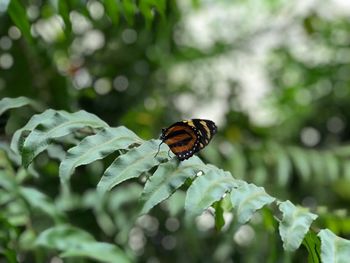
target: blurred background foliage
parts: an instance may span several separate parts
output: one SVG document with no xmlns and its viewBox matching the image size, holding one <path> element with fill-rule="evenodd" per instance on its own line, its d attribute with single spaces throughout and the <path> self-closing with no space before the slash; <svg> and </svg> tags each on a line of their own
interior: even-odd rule
<svg viewBox="0 0 350 263">
<path fill-rule="evenodd" d="M 350 238 L 350 218 L 347 211 L 350 199 L 350 148 L 348 144 L 350 127 L 350 4 L 347 0 L 307 1 L 264 0 L 232 1 L 138 0 L 40 1 L 0 0 L 0 97 L 27 96 L 41 103 L 43 107 L 73 111 L 84 109 L 99 116 L 112 126 L 125 125 L 144 139 L 157 138 L 162 128 L 184 118 L 206 118 L 215 121 L 219 127 L 219 133 L 213 141 L 201 154 L 203 159 L 229 171 L 235 176 L 264 187 L 275 196 L 309 207 L 320 214 L 319 224 L 346 238 Z M 2 167 L 11 174 L 17 174 L 15 184 L 27 185 L 46 194 L 51 201 L 44 202 L 44 207 L 28 201 L 28 194 L 19 198 L 6 183 L 1 185 L 1 206 L 7 208 L 0 212 L 1 231 L 0 240 L 9 245 L 1 247 L 20 247 L 24 252 L 16 257 L 21 262 L 63 262 L 53 253 L 31 247 L 31 240 L 44 229 L 63 216 L 65 221 L 89 232 L 98 240 L 117 244 L 138 262 L 255 262 L 263 256 L 269 262 L 295 262 L 306 257 L 304 250 L 292 255 L 284 253 L 270 212 L 265 211 L 249 224 L 242 226 L 231 224 L 225 233 L 216 233 L 212 216 L 209 212 L 199 217 L 194 227 L 186 225 L 182 218 L 184 197 L 180 191 L 150 214 L 137 219 L 135 211 L 138 197 L 138 183 L 130 183 L 114 191 L 107 197 L 99 197 L 94 189 L 106 163 L 98 162 L 77 170 L 73 182 L 75 194 L 67 199 L 61 194 L 57 174 L 62 149 L 54 149 L 43 155 L 36 161 L 36 168 L 41 176 L 36 178 L 19 169 L 16 162 L 1 154 Z M 9 118 L 1 136 L 1 146 L 5 149 L 11 133 L 22 126 L 34 112 L 25 108 L 14 111 Z M 66 262 L 89 262 L 82 259 Z M 235 219 L 225 218 L 229 222 Z"/>
</svg>

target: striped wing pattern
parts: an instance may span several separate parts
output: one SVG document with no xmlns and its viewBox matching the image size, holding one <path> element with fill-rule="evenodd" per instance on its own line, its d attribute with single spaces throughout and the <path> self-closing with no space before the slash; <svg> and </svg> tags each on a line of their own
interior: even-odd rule
<svg viewBox="0 0 350 263">
<path fill-rule="evenodd" d="M 217 127 L 213 121 L 200 119 L 193 119 L 175 123 L 166 129 L 164 129 L 162 133 L 161 140 L 169 146 L 171 150 L 181 161 L 190 158 L 194 154 L 202 149 L 209 143 L 213 136 L 217 131 Z"/>
</svg>

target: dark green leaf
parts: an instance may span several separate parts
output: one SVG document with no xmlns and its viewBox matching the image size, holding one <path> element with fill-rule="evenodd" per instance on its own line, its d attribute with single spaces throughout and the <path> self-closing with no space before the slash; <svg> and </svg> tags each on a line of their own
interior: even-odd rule
<svg viewBox="0 0 350 263">
<path fill-rule="evenodd" d="M 310 231 L 306 234 L 306 235 L 303 241 L 303 245 L 305 246 L 308 251 L 309 255 L 308 256 L 308 263 L 321 263 L 320 253 L 320 244 L 321 246 L 320 240 L 314 232 Z"/>
<path fill-rule="evenodd" d="M 32 37 L 30 31 L 30 24 L 28 18 L 27 19 L 25 8 L 24 8 L 19 0 L 10 0 L 10 3 L 8 7 L 8 12 L 15 25 L 19 28 L 25 37 L 29 42 L 32 42 Z"/>
<path fill-rule="evenodd" d="M 104 3 L 107 15 L 109 16 L 114 24 L 118 24 L 119 20 L 119 8 L 120 10 L 119 4 L 119 0 L 105 0 L 103 1 Z"/>
<path fill-rule="evenodd" d="M 222 201 L 221 199 L 220 201 L 218 201 L 213 204 L 213 208 L 215 209 L 215 226 L 217 231 L 220 231 L 225 224 L 224 214 L 224 210 L 221 205 Z"/>
<path fill-rule="evenodd" d="M 134 17 L 137 13 L 137 6 L 135 4 L 133 0 L 124 0 L 122 1 L 123 7 L 124 15 L 127 21 L 130 25 L 133 25 L 134 23 Z"/>
<path fill-rule="evenodd" d="M 295 167 L 299 174 L 305 181 L 309 181 L 311 177 L 311 169 L 310 165 L 308 161 L 307 154 L 306 152 L 296 147 L 290 147 L 289 150 L 290 155 Z"/>
</svg>

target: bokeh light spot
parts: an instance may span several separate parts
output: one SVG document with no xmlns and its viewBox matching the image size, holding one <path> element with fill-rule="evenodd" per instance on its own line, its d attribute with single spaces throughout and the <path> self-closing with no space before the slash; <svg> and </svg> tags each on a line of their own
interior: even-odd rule
<svg viewBox="0 0 350 263">
<path fill-rule="evenodd" d="M 143 230 L 142 229 L 138 227 L 133 227 L 135 228 L 132 228 L 129 234 L 129 241 L 128 243 L 131 249 L 135 251 L 136 253 L 141 254 L 143 253 L 143 250 L 146 243 L 146 241 Z"/>
<path fill-rule="evenodd" d="M 173 217 L 169 218 L 168 218 L 165 223 L 165 226 L 168 231 L 174 232 L 178 230 L 180 226 L 180 223 L 178 219 L 176 218 L 171 218 Z"/>
<path fill-rule="evenodd" d="M 49 18 L 45 19 L 40 19 L 34 24 L 34 28 L 35 32 L 39 34 L 44 40 L 44 41 L 48 43 L 52 43 L 56 41 L 64 34 L 63 32 L 64 24 L 63 20 L 60 16 L 56 15 L 54 15 Z"/>
<path fill-rule="evenodd" d="M 78 70 L 74 76 L 74 82 L 75 84 L 77 89 L 80 89 L 85 88 L 91 86 L 92 80 L 90 73 L 85 69 L 83 67 L 82 69 Z"/>
<path fill-rule="evenodd" d="M 146 98 L 144 101 L 144 105 L 147 110 L 154 110 L 156 108 L 157 104 L 156 100 L 152 98 L 148 97 L 150 98 Z"/>
<path fill-rule="evenodd" d="M 5 36 L 4 36 L 0 38 L 0 48 L 4 50 L 9 50 L 12 46 L 12 41 L 9 37 Z"/>
<path fill-rule="evenodd" d="M 38 18 L 40 12 L 38 6 L 34 5 L 30 5 L 27 9 L 26 11 L 28 18 L 32 21 Z"/>
<path fill-rule="evenodd" d="M 176 246 L 176 238 L 174 236 L 168 235 L 169 236 L 165 236 L 162 240 L 161 243 L 163 247 L 167 250 L 171 250 L 175 248 Z"/>
<path fill-rule="evenodd" d="M 197 227 L 199 230 L 204 232 L 209 230 L 213 228 L 215 223 L 215 220 L 212 214 L 211 214 L 207 211 L 204 212 L 204 213 L 196 218 L 196 223 Z"/>
<path fill-rule="evenodd" d="M 249 225 L 243 225 L 235 233 L 233 238 L 236 243 L 241 246 L 249 246 L 253 240 L 255 236 L 255 232 L 253 228 Z"/>
<path fill-rule="evenodd" d="M 158 219 L 149 215 L 144 215 L 137 219 L 137 221 L 138 225 L 142 227 L 146 232 L 148 236 L 153 236 L 158 232 L 159 224 Z"/>
<path fill-rule="evenodd" d="M 301 134 L 301 140 L 304 145 L 311 147 L 315 146 L 320 142 L 321 136 L 319 132 L 319 131 L 312 127 L 306 127 L 302 129 Z"/>
<path fill-rule="evenodd" d="M 90 54 L 97 50 L 102 48 L 103 47 L 105 43 L 105 39 L 104 35 L 101 31 L 97 30 L 89 30 L 84 34 L 81 45 L 83 45 L 81 47 L 86 53 Z"/>
<path fill-rule="evenodd" d="M 110 92 L 112 87 L 111 86 L 111 81 L 107 78 L 101 78 L 95 81 L 94 88 L 97 93 L 101 95 L 104 95 Z"/>
<path fill-rule="evenodd" d="M 104 13 L 104 8 L 102 4 L 96 1 L 89 1 L 87 5 L 88 9 L 88 10 L 90 14 L 93 19 L 97 20 L 103 17 Z"/>
<path fill-rule="evenodd" d="M 21 36 L 21 31 L 15 26 L 11 26 L 8 31 L 8 34 L 11 39 L 16 40 L 20 38 Z"/>
<path fill-rule="evenodd" d="M 129 82 L 127 78 L 125 76 L 121 75 L 119 76 L 117 76 L 113 81 L 113 85 L 114 89 L 121 92 L 126 90 L 128 88 Z"/>
<path fill-rule="evenodd" d="M 345 127 L 345 125 L 344 121 L 340 118 L 336 116 L 332 116 L 327 122 L 327 128 L 330 132 L 335 133 L 339 133 L 343 131 Z"/>
<path fill-rule="evenodd" d="M 122 33 L 122 40 L 125 41 L 123 42 L 127 44 L 131 44 L 135 42 L 136 42 L 137 38 L 137 32 L 135 30 L 131 29 L 125 29 Z"/>
<path fill-rule="evenodd" d="M 61 258 L 57 257 L 53 257 L 52 259 L 51 257 L 50 263 L 64 263 L 64 262 Z"/>
<path fill-rule="evenodd" d="M 11 68 L 14 62 L 12 55 L 7 53 L 5 53 L 0 56 L 0 67 L 4 69 L 8 69 Z"/>
<path fill-rule="evenodd" d="M 71 11 L 73 12 L 70 12 L 70 18 L 72 25 L 73 32 L 77 34 L 81 34 L 87 31 L 92 28 L 91 22 L 84 16 L 79 13 L 75 11 Z"/>
</svg>

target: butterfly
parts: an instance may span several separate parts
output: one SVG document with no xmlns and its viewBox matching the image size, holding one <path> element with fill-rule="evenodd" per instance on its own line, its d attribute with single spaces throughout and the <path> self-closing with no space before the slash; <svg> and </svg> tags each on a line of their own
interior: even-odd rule
<svg viewBox="0 0 350 263">
<path fill-rule="evenodd" d="M 160 145 L 158 151 L 156 155 L 158 154 L 160 147 L 162 143 L 166 143 L 169 147 L 172 152 L 177 156 L 180 161 L 186 160 L 205 147 L 209 143 L 212 138 L 217 132 L 217 128 L 214 122 L 210 120 L 200 119 L 191 119 L 177 122 L 168 127 L 169 128 L 162 129 L 162 133 L 160 137 L 162 141 Z"/>
</svg>

